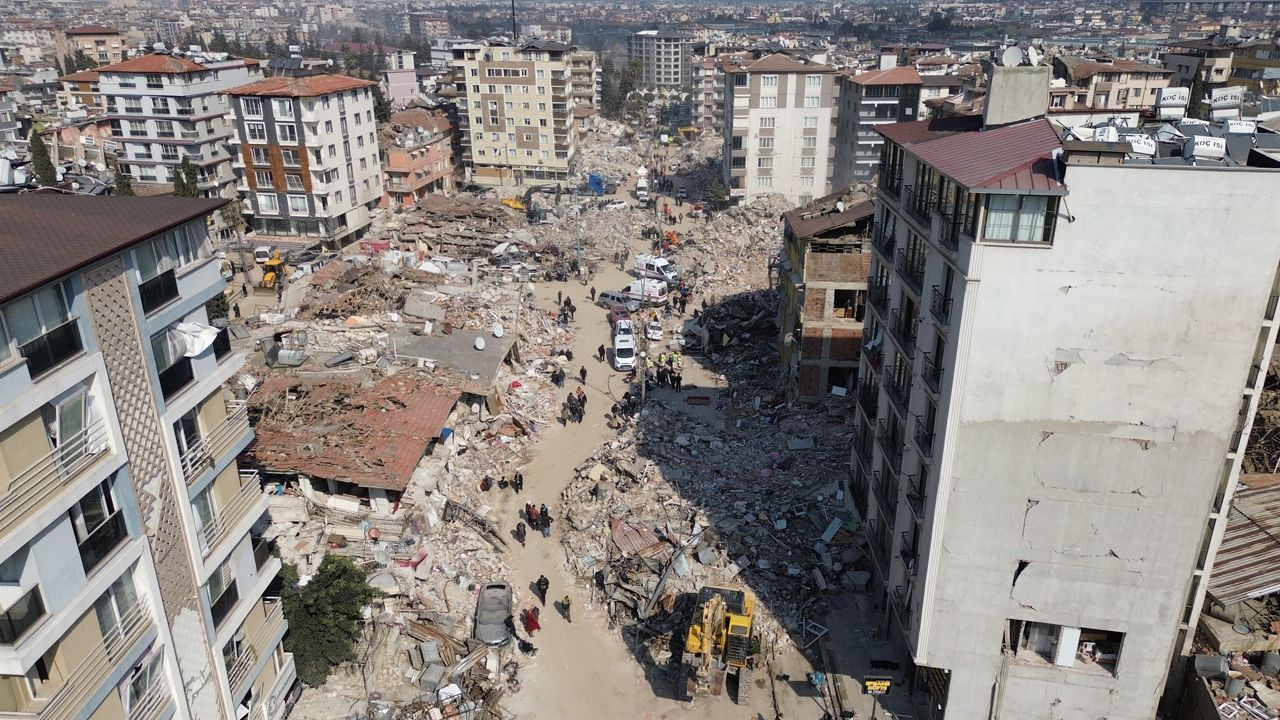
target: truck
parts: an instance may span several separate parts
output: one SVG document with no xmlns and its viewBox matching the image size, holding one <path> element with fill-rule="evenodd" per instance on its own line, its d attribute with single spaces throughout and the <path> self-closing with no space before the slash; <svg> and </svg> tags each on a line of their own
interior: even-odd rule
<svg viewBox="0 0 1280 720">
<path fill-rule="evenodd" d="M 634 258 L 633 271 L 637 277 L 646 278 L 652 278 L 669 282 L 676 282 L 680 276 L 678 268 L 666 258 L 642 253 Z"/>
<path fill-rule="evenodd" d="M 668 285 L 665 281 L 649 278 L 642 278 L 633 282 L 621 291 L 625 296 L 639 301 L 645 306 L 663 305 L 667 304 L 669 297 Z"/>
<path fill-rule="evenodd" d="M 758 639 L 754 636 L 753 619 L 756 600 L 751 592 L 743 588 L 711 586 L 701 587 L 690 621 L 681 657 L 682 680 L 676 683 L 676 691 L 688 701 L 699 695 L 719 696 L 725 693 L 728 677 L 737 676 L 737 704 L 747 704 L 751 686 L 751 677 L 759 656 Z"/>
<path fill-rule="evenodd" d="M 640 177 L 637 181 L 635 192 L 636 199 L 643 201 L 649 199 L 648 182 L 644 177 Z"/>
<path fill-rule="evenodd" d="M 605 194 L 606 190 L 606 186 L 605 179 L 602 175 L 593 173 L 588 175 L 587 179 L 588 189 L 590 193 L 597 196 Z"/>
</svg>

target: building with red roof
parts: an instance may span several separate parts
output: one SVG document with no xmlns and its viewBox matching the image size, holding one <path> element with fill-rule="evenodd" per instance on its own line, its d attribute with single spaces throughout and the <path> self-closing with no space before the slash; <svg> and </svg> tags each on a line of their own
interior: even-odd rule
<svg viewBox="0 0 1280 720">
<path fill-rule="evenodd" d="M 908 66 L 898 66 L 858 73 L 843 73 L 838 77 L 839 97 L 838 126 L 836 137 L 833 186 L 840 188 L 859 182 L 870 182 L 873 178 L 878 164 L 882 139 L 874 127 L 891 123 L 917 120 L 922 80 L 915 68 Z"/>
</svg>

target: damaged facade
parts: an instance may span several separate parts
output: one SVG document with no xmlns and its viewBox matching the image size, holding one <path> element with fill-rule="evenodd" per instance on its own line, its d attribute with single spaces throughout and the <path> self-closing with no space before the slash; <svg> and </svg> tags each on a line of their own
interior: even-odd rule
<svg viewBox="0 0 1280 720">
<path fill-rule="evenodd" d="M 1062 142 L 1043 116 L 1047 68 L 995 68 L 986 117 L 885 125 L 870 283 L 888 290 L 870 298 L 852 460 L 855 501 L 864 513 L 878 592 L 891 633 L 908 651 L 936 709 L 953 718 L 1153 718 L 1172 663 L 1186 650 L 1199 613 L 1257 401 L 1258 375 L 1273 350 L 1280 250 L 1268 233 L 1270 200 L 1280 189 L 1280 175 L 1255 167 L 1209 168 L 1130 154 L 1129 145 Z M 1226 238 L 1227 248 L 1206 245 L 1206 238 Z"/>
<path fill-rule="evenodd" d="M 870 259 L 870 232 L 874 210 L 868 186 L 853 186 L 783 214 L 783 246 L 775 270 L 779 301 L 781 382 L 800 400 L 817 400 L 833 392 L 851 392 L 856 384 L 868 287 L 867 282 Z"/>
</svg>

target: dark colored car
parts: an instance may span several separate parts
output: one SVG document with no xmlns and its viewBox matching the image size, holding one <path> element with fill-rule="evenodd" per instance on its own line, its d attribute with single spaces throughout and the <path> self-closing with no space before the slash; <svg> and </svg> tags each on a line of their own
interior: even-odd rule
<svg viewBox="0 0 1280 720">
<path fill-rule="evenodd" d="M 513 598 L 510 586 L 503 582 L 493 582 L 484 584 L 480 591 L 475 616 L 473 638 L 492 647 L 500 647 L 509 643 L 512 637 L 506 621 L 513 613 Z"/>
</svg>

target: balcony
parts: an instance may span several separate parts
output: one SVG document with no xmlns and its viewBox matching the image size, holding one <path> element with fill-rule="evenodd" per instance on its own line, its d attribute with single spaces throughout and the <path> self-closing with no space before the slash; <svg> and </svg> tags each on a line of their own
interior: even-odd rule
<svg viewBox="0 0 1280 720">
<path fill-rule="evenodd" d="M 50 698 L 43 702 L 36 700 L 25 712 L 0 714 L 2 718 L 26 718 L 44 720 L 70 720 L 79 716 L 84 707 L 116 668 L 123 657 L 142 640 L 153 627 L 149 609 L 144 603 L 139 602 L 124 613 L 115 629 L 105 635 L 103 643 L 89 650 L 77 666 L 71 671 L 62 687 Z"/>
<path fill-rule="evenodd" d="M 900 193 L 902 185 L 902 177 L 900 173 L 889 173 L 882 167 L 880 172 L 881 178 L 880 188 L 888 195 L 896 199 Z"/>
<path fill-rule="evenodd" d="M 890 314 L 888 324 L 891 336 L 895 339 L 903 353 L 908 357 L 914 357 L 918 330 L 918 320 L 914 318 L 904 317 L 899 309 L 894 309 Z"/>
<path fill-rule="evenodd" d="M 187 438 L 187 450 L 180 454 L 180 463 L 185 480 L 189 484 L 195 481 L 203 471 L 212 468 L 217 460 L 226 454 L 233 445 L 250 430 L 247 418 L 247 406 L 243 403 L 227 403 L 227 416 L 212 429 L 193 438 Z"/>
<path fill-rule="evenodd" d="M 879 505 L 883 511 L 882 517 L 892 518 L 896 515 L 897 503 L 897 486 L 894 480 L 895 476 L 890 473 L 884 473 L 875 470 L 872 474 L 873 489 Z"/>
<path fill-rule="evenodd" d="M 127 716 L 128 720 L 157 720 L 165 714 L 172 704 L 172 698 L 167 685 L 162 678 L 156 678 L 150 688 L 138 699 L 134 701 L 133 705 L 128 711 Z"/>
<path fill-rule="evenodd" d="M 224 589 L 220 596 L 210 603 L 210 611 L 215 629 L 219 628 L 239 600 L 238 588 L 236 583 L 233 579 Z"/>
<path fill-rule="evenodd" d="M 874 519 L 866 522 L 864 534 L 867 540 L 866 547 L 871 558 L 873 567 L 879 572 L 882 581 L 887 582 L 888 576 L 888 559 L 882 551 L 881 538 L 879 534 L 880 522 Z"/>
<path fill-rule="evenodd" d="M 931 228 L 931 215 L 932 196 L 930 192 L 920 190 L 911 186 L 907 186 L 903 195 L 905 208 L 910 216 L 925 228 Z"/>
<path fill-rule="evenodd" d="M 63 488 L 100 460 L 109 456 L 110 430 L 104 419 L 99 419 L 46 454 L 31 466 L 13 478 L 6 493 L 0 497 L 0 528 L 13 528 L 26 516 L 32 513 Z"/>
<path fill-rule="evenodd" d="M 918 554 L 912 547 L 912 543 L 908 532 L 902 532 L 899 552 L 899 556 L 903 561 L 907 574 L 913 576 L 916 574 L 916 567 L 918 559 Z"/>
<path fill-rule="evenodd" d="M 951 298 L 944 294 L 940 286 L 936 285 L 932 287 L 930 306 L 931 313 L 940 325 L 945 326 L 949 326 L 952 302 Z"/>
<path fill-rule="evenodd" d="M 923 519 L 924 515 L 926 496 L 924 492 L 924 477 L 925 473 L 923 468 L 919 477 L 912 475 L 906 476 L 905 480 L 907 485 L 906 498 L 913 515 L 917 519 Z"/>
<path fill-rule="evenodd" d="M 926 386 L 935 394 L 939 392 L 942 370 L 935 361 L 931 353 L 923 353 L 922 372 L 922 378 Z"/>
<path fill-rule="evenodd" d="M 958 216 L 953 212 L 942 214 L 940 218 L 940 227 L 939 242 L 941 246 L 952 253 L 958 252 L 960 232 L 965 223 L 966 219 Z"/>
<path fill-rule="evenodd" d="M 896 473 L 901 471 L 902 449 L 902 441 L 900 433 L 890 433 L 884 419 L 877 421 L 877 438 L 885 455 Z"/>
<path fill-rule="evenodd" d="M 198 534 L 202 554 L 206 556 L 236 527 L 245 519 L 246 515 L 256 507 L 263 496 L 258 471 L 240 471 L 241 487 L 227 504 L 216 513 L 214 519 L 203 527 Z"/>
<path fill-rule="evenodd" d="M 159 372 L 159 381 L 164 399 L 169 400 L 188 386 L 194 379 L 194 373 L 191 358 L 181 357 L 174 364 Z"/>
<path fill-rule="evenodd" d="M 220 329 L 214 340 L 212 345 L 214 352 L 215 359 L 220 361 L 229 355 L 232 350 L 229 334 L 229 329 L 226 327 Z"/>
<path fill-rule="evenodd" d="M 873 381 L 869 380 L 864 380 L 859 383 L 856 393 L 856 398 L 859 405 L 868 419 L 872 420 L 876 419 L 878 411 L 879 386 Z"/>
<path fill-rule="evenodd" d="M 868 282 L 868 299 L 870 304 L 879 311 L 882 317 L 888 312 L 888 286 L 887 279 L 873 279 Z"/>
<path fill-rule="evenodd" d="M 869 428 L 860 428 L 855 425 L 853 429 L 852 440 L 854 454 L 863 468 L 869 468 L 872 462 L 871 433 Z"/>
<path fill-rule="evenodd" d="M 911 614 L 910 602 L 911 594 L 911 583 L 894 587 L 891 594 L 894 607 L 899 616 L 899 620 L 904 627 L 909 627 Z"/>
<path fill-rule="evenodd" d="M 149 313 L 175 299 L 179 296 L 175 270 L 170 269 L 140 284 L 139 291 L 144 312 Z"/>
<path fill-rule="evenodd" d="M 19 354 L 25 358 L 29 375 L 34 379 L 57 366 L 66 360 L 82 351 L 83 347 L 76 318 L 72 317 L 40 336 L 18 346 Z"/>
<path fill-rule="evenodd" d="M 883 225 L 877 225 L 873 234 L 872 244 L 883 256 L 888 261 L 892 261 L 896 247 L 896 237 L 894 233 L 886 232 Z"/>
<path fill-rule="evenodd" d="M 123 513 L 117 510 L 113 515 L 100 525 L 83 541 L 78 546 L 81 562 L 86 575 L 91 574 L 94 569 L 128 538 L 128 532 Z"/>
<path fill-rule="evenodd" d="M 245 638 L 240 652 L 231 662 L 228 668 L 228 681 L 234 695 L 238 693 L 259 658 L 267 657 L 274 649 L 274 642 L 282 632 L 284 623 L 283 606 L 279 598 L 262 598 L 263 606 L 267 613 L 262 625 L 249 637 Z"/>
<path fill-rule="evenodd" d="M 35 586 L 20 598 L 0 616 L 0 645 L 11 646 L 17 643 L 25 636 L 27 632 L 45 617 L 45 608 L 39 586 Z"/>
<path fill-rule="evenodd" d="M 897 251 L 895 267 L 908 286 L 912 288 L 918 296 L 921 292 L 925 271 L 924 256 L 910 256 L 904 248 Z"/>
<path fill-rule="evenodd" d="M 933 448 L 934 432 L 924 424 L 920 418 L 915 418 L 914 441 L 921 453 L 927 457 L 931 457 Z"/>
<path fill-rule="evenodd" d="M 895 379 L 890 368 L 886 367 L 883 382 L 886 392 L 893 404 L 897 407 L 900 416 L 904 417 L 908 415 L 912 387 L 909 375 L 899 382 Z"/>
<path fill-rule="evenodd" d="M 254 538 L 253 551 L 256 569 L 260 570 L 267 564 L 274 555 L 274 542 L 261 538 Z"/>
</svg>

